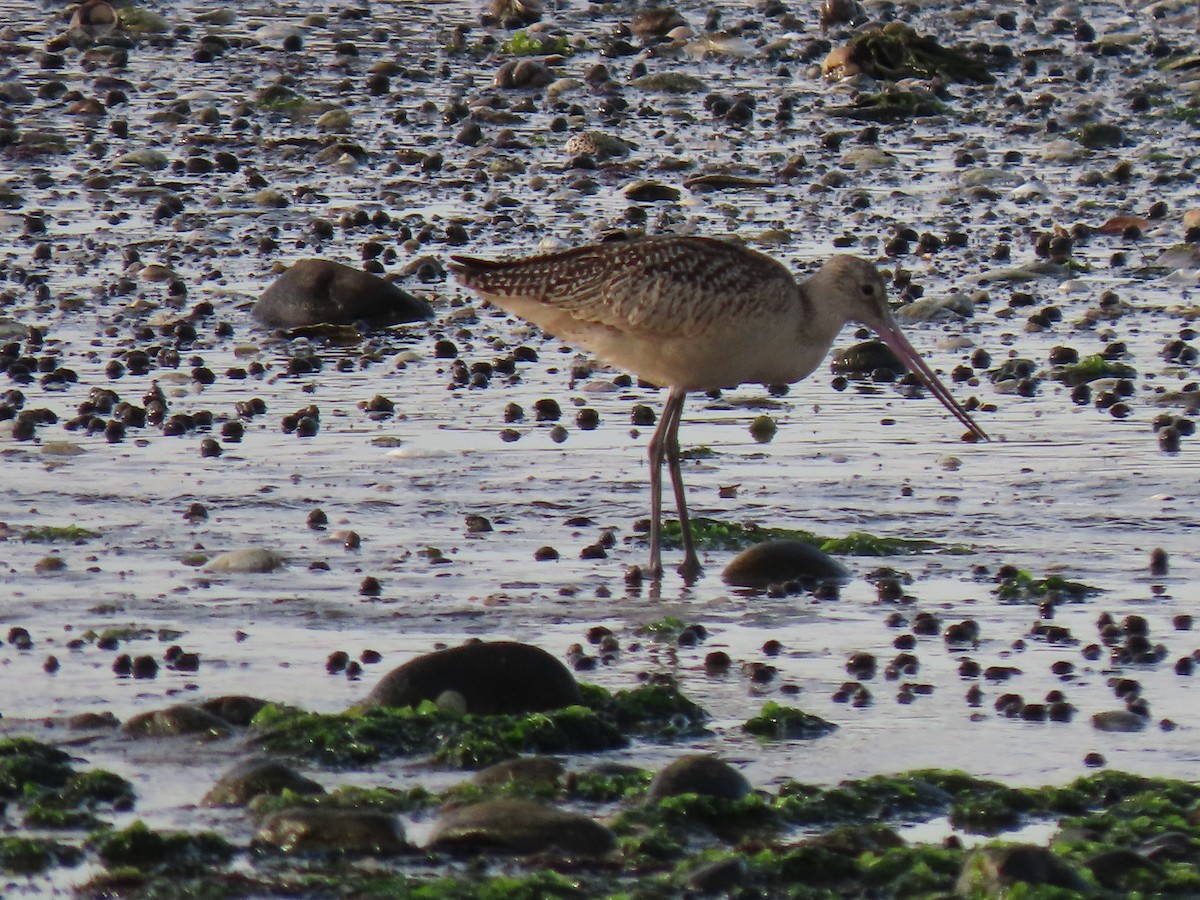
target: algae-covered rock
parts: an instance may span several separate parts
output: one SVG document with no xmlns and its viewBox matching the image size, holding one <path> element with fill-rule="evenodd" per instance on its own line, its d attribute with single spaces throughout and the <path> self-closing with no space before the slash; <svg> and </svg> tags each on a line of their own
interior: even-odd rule
<svg viewBox="0 0 1200 900">
<path fill-rule="evenodd" d="M 556 850 L 573 855 L 596 856 L 608 853 L 615 845 L 614 835 L 608 828 L 588 817 L 529 800 L 509 798 L 500 798 L 458 807 L 443 812 L 434 823 L 428 846 L 433 849 L 474 853 L 481 849 L 504 850 L 521 853 L 532 853 Z"/>
<path fill-rule="evenodd" d="M 210 740 L 227 737 L 230 733 L 230 727 L 227 722 L 196 706 L 181 704 L 140 714 L 128 719 L 121 728 L 121 734 L 135 739 L 186 736 L 192 736 Z"/>
<path fill-rule="evenodd" d="M 561 784 L 565 771 L 563 764 L 555 758 L 546 756 L 525 756 L 501 762 L 478 771 L 471 780 L 474 784 L 485 787 L 518 784 L 529 787 L 556 787 Z"/>
<path fill-rule="evenodd" d="M 239 695 L 231 695 L 212 698 L 201 703 L 200 708 L 237 727 L 248 727 L 259 711 L 268 705 L 268 701 L 258 698 Z"/>
<path fill-rule="evenodd" d="M 906 78 L 939 78 L 950 81 L 983 84 L 992 84 L 995 80 L 983 61 L 965 51 L 943 47 L 932 37 L 919 34 L 910 26 L 893 21 L 881 28 L 870 29 L 857 34 L 846 44 L 831 51 L 822 64 L 823 73 L 829 78 L 844 78 L 863 73 L 875 78 L 896 81 Z"/>
<path fill-rule="evenodd" d="M 406 841 L 403 827 L 395 816 L 384 812 L 316 807 L 298 807 L 275 813 L 264 821 L 257 834 L 257 840 L 288 853 L 344 853 L 355 855 L 391 856 L 411 851 L 411 846 Z"/>
<path fill-rule="evenodd" d="M 269 759 L 252 759 L 241 762 L 221 776 L 201 801 L 202 806 L 245 806 L 257 796 L 264 795 L 278 796 L 286 791 L 302 795 L 324 793 L 324 788 L 320 784 L 301 775 L 280 761 Z"/>
<path fill-rule="evenodd" d="M 761 738 L 783 740 L 811 739 L 823 736 L 837 730 L 838 726 L 816 715 L 768 701 L 763 707 L 759 715 L 742 724 L 744 730 Z"/>
<path fill-rule="evenodd" d="M 211 833 L 160 832 L 152 830 L 139 820 L 123 830 L 97 832 L 90 837 L 88 842 L 105 866 L 112 868 L 132 867 L 142 869 L 157 867 L 180 867 L 205 868 L 227 861 L 237 850 L 221 837 Z"/>
<path fill-rule="evenodd" d="M 1078 891 L 1088 891 L 1088 883 L 1052 851 L 1047 848 L 1033 845 L 1016 844 L 1012 845 L 989 845 L 972 852 L 965 862 L 955 892 L 963 896 L 1004 897 L 1017 882 L 1033 885 L 1047 885 Z"/>
<path fill-rule="evenodd" d="M 859 94 L 852 103 L 831 106 L 825 111 L 830 115 L 863 121 L 884 122 L 894 122 L 916 117 L 939 115 L 948 111 L 949 107 L 934 96 L 926 92 L 888 87 L 878 92 Z"/>
</svg>

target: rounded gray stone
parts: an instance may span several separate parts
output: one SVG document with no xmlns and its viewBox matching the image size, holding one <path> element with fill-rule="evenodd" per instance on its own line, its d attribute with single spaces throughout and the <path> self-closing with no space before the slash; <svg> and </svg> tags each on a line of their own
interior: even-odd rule
<svg viewBox="0 0 1200 900">
<path fill-rule="evenodd" d="M 457 807 L 444 811 L 433 824 L 429 844 L 430 849 L 451 850 L 472 853 L 482 848 L 528 853 L 556 850 L 573 855 L 597 856 L 610 852 L 615 846 L 615 837 L 608 828 L 586 816 L 528 800 L 512 798 L 500 798 Z"/>
</svg>

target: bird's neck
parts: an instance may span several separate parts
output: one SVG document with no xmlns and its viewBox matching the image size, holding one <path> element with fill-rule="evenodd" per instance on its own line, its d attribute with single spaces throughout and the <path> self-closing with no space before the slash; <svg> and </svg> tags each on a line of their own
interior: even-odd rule
<svg viewBox="0 0 1200 900">
<path fill-rule="evenodd" d="M 821 271 L 819 271 L 797 285 L 797 307 L 798 311 L 797 338 L 801 344 L 812 346 L 823 357 L 838 334 L 848 321 L 844 308 L 834 300 L 838 295 L 827 287 Z"/>
</svg>

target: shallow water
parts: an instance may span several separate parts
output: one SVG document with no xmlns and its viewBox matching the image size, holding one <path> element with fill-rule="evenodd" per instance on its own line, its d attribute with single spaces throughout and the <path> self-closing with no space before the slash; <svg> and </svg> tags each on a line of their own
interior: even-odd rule
<svg viewBox="0 0 1200 900">
<path fill-rule="evenodd" d="M 576 244 L 622 221 L 622 187 L 667 154 L 772 173 L 793 152 L 809 154 L 815 174 L 838 166 L 803 111 L 789 129 L 771 128 L 768 100 L 748 133 L 709 124 L 698 97 L 644 100 L 666 117 L 627 120 L 620 130 L 642 146 L 630 164 L 595 171 L 596 193 L 576 194 L 543 105 L 514 130 L 535 140 L 525 173 L 475 186 L 490 153 L 449 142 L 458 126 L 399 127 L 389 111 L 481 93 L 497 63 L 444 56 L 444 34 L 403 6 L 382 13 L 392 41 L 371 41 L 367 23 L 341 23 L 365 51 L 354 79 L 380 54 L 430 62 L 430 82 L 396 84 L 392 98 L 353 96 L 354 135 L 383 167 L 399 148 L 433 143 L 449 160 L 438 178 L 409 167 L 343 174 L 270 144 L 293 135 L 318 138 L 312 125 L 253 113 L 262 134 L 231 133 L 187 121 L 171 130 L 149 119 L 174 97 L 209 90 L 227 122 L 241 92 L 288 68 L 312 96 L 346 103 L 328 63 L 336 28 L 310 28 L 303 55 L 232 53 L 222 65 L 165 68 L 168 50 L 130 51 L 130 140 L 112 138 L 98 161 L 82 152 L 93 128 L 41 99 L 16 113 L 73 135 L 75 153 L 11 166 L 6 180 L 46 214 L 47 235 L 22 235 L 19 212 L 0 233 L 0 259 L 44 276 L 52 300 L 41 302 L 11 277 L 2 313 L 46 331 L 46 347 L 80 377 L 62 390 L 25 385 L 26 406 L 55 409 L 61 424 L 39 427 L 37 442 L 0 441 L 0 518 L 14 531 L 0 546 L 0 623 L 28 627 L 37 645 L 31 653 L 0 645 L 0 730 L 63 736 L 37 720 L 106 709 L 122 718 L 173 702 L 242 692 L 329 712 L 359 701 L 384 672 L 419 653 L 469 637 L 526 639 L 560 655 L 594 624 L 608 625 L 628 648 L 637 626 L 670 615 L 705 624 L 711 637 L 697 648 L 642 647 L 581 678 L 615 689 L 634 686 L 640 672 L 669 672 L 712 717 L 713 736 L 682 746 L 636 745 L 619 756 L 652 767 L 692 748 L 721 752 L 764 789 L 790 778 L 817 783 L 936 765 L 1030 786 L 1078 777 L 1089 750 L 1130 771 L 1195 779 L 1195 685 L 1170 668 L 1200 642 L 1170 622 L 1195 607 L 1197 462 L 1193 438 L 1178 455 L 1161 453 L 1151 428 L 1154 387 L 1179 388 L 1197 372 L 1161 362 L 1160 347 L 1190 321 L 1195 292 L 1166 273 L 1109 266 L 1122 238 L 1095 238 L 1074 253 L 1094 268 L 1066 293 L 1052 280 L 1030 286 L 1038 305 L 1005 318 L 1011 289 L 999 285 L 967 324 L 906 328 L 933 367 L 947 374 L 977 347 L 1037 361 L 1064 342 L 1090 354 L 1119 337 L 1140 373 L 1127 420 L 1071 402 L 1068 389 L 1047 378 L 1033 398 L 1000 393 L 985 379 L 952 390 L 997 407 L 975 415 L 996 441 L 972 446 L 932 398 L 904 399 L 893 386 L 835 392 L 826 367 L 779 399 L 775 440 L 756 444 L 740 402 L 767 396 L 759 386 L 688 401 L 682 441 L 717 453 L 684 469 L 693 514 L 841 535 L 858 530 L 966 546 L 971 554 L 844 560 L 856 576 L 835 602 L 739 595 L 719 579 L 732 553 L 705 553 L 706 574 L 691 588 L 669 575 L 660 592 L 627 590 L 623 572 L 648 552 L 633 524 L 648 514 L 646 432 L 629 426 L 632 404 L 660 405 L 660 391 L 612 386 L 609 370 L 570 382 L 574 352 L 478 305 L 455 286 L 404 283 L 436 304 L 440 319 L 374 338 L 377 361 L 313 342 L 322 372 L 286 376 L 288 344 L 253 326 L 246 304 L 271 281 L 270 264 L 318 254 L 354 262 L 368 237 L 395 244 L 399 266 L 422 254 L 527 252 L 543 240 Z M 1148 257 L 1183 237 L 1178 217 L 1192 200 L 1190 181 L 1151 186 L 1147 152 L 1191 140 L 1186 124 L 1121 118 L 1134 143 L 1058 169 L 1038 158 L 1046 135 L 991 133 L 989 122 L 926 121 L 882 128 L 881 144 L 900 159 L 895 171 L 854 173 L 845 188 L 811 196 L 804 181 L 752 193 L 688 195 L 683 205 L 650 205 L 650 223 L 753 238 L 765 227 L 789 227 L 792 241 L 766 250 L 802 268 L 829 254 L 843 229 L 861 235 L 857 252 L 875 256 L 897 222 L 940 234 L 962 222 L 972 236 L 969 250 L 900 259 L 930 296 L 963 286 L 991 267 L 987 248 L 1008 234 L 1015 264 L 1034 258 L 1027 232 L 1170 203 L 1170 218 L 1143 242 Z M 1168 661 L 1119 673 L 1140 680 L 1156 721 L 1171 719 L 1179 730 L 1105 735 L 1091 728 L 1091 713 L 1118 707 L 1104 663 L 1086 663 L 1075 646 L 1015 645 L 1038 619 L 1036 606 L 999 604 L 987 575 L 1006 562 L 1039 576 L 1056 572 L 1104 590 L 1083 604 L 1059 606 L 1054 621 L 1091 644 L 1099 612 L 1145 615 Z M 887 606 L 863 576 L 883 564 L 911 574 L 905 611 L 979 620 L 983 641 L 970 654 L 947 650 L 939 637 L 918 639 L 919 681 L 935 688 L 909 705 L 896 702 L 894 683 L 873 681 L 874 705 L 858 710 L 831 701 L 852 651 L 892 655 Z M 139 816 L 153 823 L 195 824 L 194 805 L 239 751 L 236 744 L 150 748 L 106 736 L 75 752 L 136 782 Z M 154 312 L 173 314 L 163 284 L 139 283 L 136 294 L 108 297 L 126 245 L 175 268 L 189 289 L 185 309 L 204 299 L 217 307 L 178 367 L 109 381 L 103 367 Z M 156 380 L 176 413 L 211 409 L 219 423 L 251 396 L 268 407 L 218 459 L 200 457 L 198 432 L 174 438 L 135 428 L 121 444 L 61 428 L 96 385 L 137 403 Z M 120 176 L 108 195 L 81 189 L 80 175 L 135 147 L 156 144 L 174 160 L 201 138 L 221 140 L 293 198 L 287 210 L 253 209 L 244 176 L 203 178 L 171 172 Z M 982 139 L 996 167 L 1000 149 L 1021 149 L 1013 184 L 1035 173 L 1057 192 L 1033 204 L 997 199 L 986 217 L 963 201 L 954 150 Z M 201 670 L 134 682 L 112 674 L 113 651 L 65 649 L 73 635 L 128 625 L 182 633 L 123 645 L 120 652 L 157 655 L 172 642 L 201 653 Z M 462 219 L 473 233 L 470 245 L 403 248 L 388 230 L 350 229 L 318 243 L 306 223 L 356 206 L 413 222 Z M 832 102 L 845 90 L 806 76 L 802 62 L 786 80 L 771 65 L 687 64 L 721 90 L 792 91 L 805 102 Z M 739 727 L 767 698 L 802 707 L 842 726 L 820 741 L 760 744 Z M 465 361 L 490 360 L 523 342 L 541 357 L 483 390 L 449 389 L 449 361 L 434 358 L 434 340 L 451 337 Z M 991 702 L 1009 690 L 1035 701 L 1057 687 L 1079 711 L 1071 724 L 1036 724 L 1003 718 Z M 186 560 L 251 545 L 285 553 L 290 565 L 274 574 L 212 575 Z M 782 640 L 778 680 L 762 689 L 741 673 L 707 677 L 704 654 L 721 647 L 737 662 L 761 660 L 764 640 Z M 1022 670 L 969 708 L 957 667 L 961 656 Z M 188 195 L 185 215 L 155 224 L 152 202 L 132 206 L 127 189 L 146 176 Z M 323 671 L 328 653 L 372 648 L 384 656 L 356 682 Z M 1080 188 L 1081 168 L 1109 169 L 1120 158 L 1142 159 L 1135 184 Z M 74 524 L 100 532 L 80 545 L 23 543 L 15 530 Z M 1109 288 L 1136 308 L 1114 324 L 1073 327 Z M 32 86 L 55 76 L 91 95 L 95 73 L 39 71 L 27 57 L 9 59 Z M 281 432 L 280 417 L 311 403 L 320 407 L 320 433 L 308 439 Z M 569 436 L 557 445 L 531 408 L 542 396 L 560 400 Z M 22 9 L 15 24 L 36 44 L 53 32 L 42 10 Z M 1043 333 L 1027 333 L 1023 316 L 1054 303 L 1064 320 Z M 515 444 L 499 439 L 508 402 L 530 413 Z M 481 210 L 489 191 L 519 198 L 508 222 Z M 572 5 L 561 13 L 570 30 L 598 36 L 616 14 L 587 25 Z M 577 558 L 607 528 L 618 538 L 605 560 Z M 846 191 L 863 188 L 874 200 L 868 213 L 840 211 Z M 359 406 L 379 394 L 395 403 L 395 416 L 375 421 Z M 163 4 L 171 23 L 187 22 L 211 4 Z M 1170 554 L 1170 575 L 1150 579 L 1148 557 L 1157 546 Z M 368 778 L 441 778 L 392 763 Z M 1085 4 L 1096 22 L 1123 26 L 1116 5 Z M 575 428 L 573 411 L 586 404 L 601 414 L 595 431 Z M 257 359 L 266 376 L 238 381 L 221 374 Z M 188 376 L 192 355 L 219 376 L 206 388 Z M 469 535 L 464 518 L 486 515 L 495 531 Z M 534 550 L 548 543 L 562 553 L 559 562 L 533 563 Z M 252 33 L 257 14 L 242 10 L 230 34 Z M 575 75 L 600 58 L 589 51 L 562 66 Z M 275 226 L 280 249 L 259 253 L 256 241 Z M 446 3 L 445 22 L 469 20 L 468 6 Z M 365 575 L 383 582 L 378 599 L 358 594 Z M 69 441 L 81 455 L 47 454 L 49 441 Z M 1048 668 L 1064 658 L 1078 667 L 1066 682 Z M 66 563 L 55 575 L 34 569 L 49 554 Z M 1028 96 L 1062 80 L 1046 75 L 1020 90 Z M 330 518 L 323 532 L 305 524 L 317 507 Z M 54 248 L 50 263 L 30 258 L 40 240 Z M 183 513 L 198 501 L 209 518 L 190 524 Z M 729 4 L 728 21 L 749 15 L 755 4 Z M 49 653 L 63 666 L 54 676 L 41 671 Z M 215 321 L 232 324 L 233 338 L 215 336 Z M 362 546 L 347 551 L 343 532 L 354 531 Z M 798 685 L 799 697 L 779 695 L 778 683 Z M 332 786 L 349 776 L 317 773 Z"/>
</svg>

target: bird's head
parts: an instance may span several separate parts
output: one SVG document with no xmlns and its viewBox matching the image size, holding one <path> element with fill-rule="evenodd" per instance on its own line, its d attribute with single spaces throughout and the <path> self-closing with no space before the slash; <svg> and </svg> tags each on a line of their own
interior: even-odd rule
<svg viewBox="0 0 1200 900">
<path fill-rule="evenodd" d="M 832 258 L 824 264 L 814 278 L 821 283 L 816 293 L 838 296 L 846 321 L 860 323 L 870 327 L 922 383 L 969 431 L 976 440 L 991 440 L 988 436 L 949 392 L 902 333 L 887 304 L 887 291 L 883 276 L 874 264 L 858 257 L 842 255 Z"/>
</svg>

